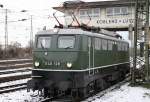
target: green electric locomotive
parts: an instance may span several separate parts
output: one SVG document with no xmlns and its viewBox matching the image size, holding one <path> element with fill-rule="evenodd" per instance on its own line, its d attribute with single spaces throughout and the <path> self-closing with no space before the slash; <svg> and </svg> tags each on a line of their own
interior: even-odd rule
<svg viewBox="0 0 150 102">
<path fill-rule="evenodd" d="M 61 94 L 69 96 L 73 98 L 83 98 L 87 97 L 93 93 L 102 90 L 119 81 L 124 79 L 126 74 L 129 72 L 129 43 L 113 35 L 109 34 L 111 32 L 94 32 L 90 31 L 80 28 L 56 28 L 52 30 L 44 30 L 37 33 L 35 37 L 35 45 L 33 51 L 33 55 L 34 67 L 32 71 L 32 79 L 28 83 L 28 89 L 39 90 L 43 92 L 45 97 L 53 97 L 58 96 Z"/>
</svg>

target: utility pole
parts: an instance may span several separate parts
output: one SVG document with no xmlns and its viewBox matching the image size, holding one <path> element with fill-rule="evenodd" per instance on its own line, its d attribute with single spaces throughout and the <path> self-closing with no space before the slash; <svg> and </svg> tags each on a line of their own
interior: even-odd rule
<svg viewBox="0 0 150 102">
<path fill-rule="evenodd" d="M 136 0 L 135 7 L 135 16 L 134 29 L 134 41 L 133 54 L 133 66 L 131 70 L 131 84 L 134 85 L 136 80 L 135 77 L 135 73 L 137 58 L 137 32 L 138 22 L 137 18 L 138 20 L 138 0 Z"/>
<path fill-rule="evenodd" d="M 7 52 L 8 48 L 8 14 L 7 16 L 8 11 L 9 10 L 5 9 L 5 57 L 8 57 L 7 53 L 8 54 Z"/>
<path fill-rule="evenodd" d="M 33 19 L 32 14 L 30 20 L 31 20 L 30 23 L 31 23 L 30 28 L 31 26 L 30 31 L 30 54 L 32 54 L 33 42 Z"/>
<path fill-rule="evenodd" d="M 149 62 L 149 43 L 150 39 L 149 34 L 149 0 L 146 0 L 146 17 L 145 30 L 145 72 L 146 78 L 145 76 L 146 81 L 150 81 L 150 75 Z"/>
</svg>

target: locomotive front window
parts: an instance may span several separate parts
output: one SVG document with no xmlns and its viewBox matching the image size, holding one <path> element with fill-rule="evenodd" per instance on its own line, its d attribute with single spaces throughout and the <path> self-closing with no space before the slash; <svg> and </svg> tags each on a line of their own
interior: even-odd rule
<svg viewBox="0 0 150 102">
<path fill-rule="evenodd" d="M 47 36 L 49 37 L 45 36 L 47 37 L 38 37 L 37 46 L 37 48 L 50 48 L 51 46 L 51 37 Z"/>
<path fill-rule="evenodd" d="M 75 40 L 75 36 L 59 36 L 58 41 L 58 48 L 74 48 Z"/>
</svg>

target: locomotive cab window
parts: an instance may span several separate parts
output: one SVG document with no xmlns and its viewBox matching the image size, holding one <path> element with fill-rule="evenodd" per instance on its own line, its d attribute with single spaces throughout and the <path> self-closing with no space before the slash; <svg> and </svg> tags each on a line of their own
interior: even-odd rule
<svg viewBox="0 0 150 102">
<path fill-rule="evenodd" d="M 50 48 L 51 46 L 51 37 L 49 36 L 40 36 L 42 37 L 38 37 L 37 44 L 37 48 Z"/>
<path fill-rule="evenodd" d="M 75 42 L 75 36 L 59 36 L 58 39 L 58 48 L 74 48 Z"/>
</svg>

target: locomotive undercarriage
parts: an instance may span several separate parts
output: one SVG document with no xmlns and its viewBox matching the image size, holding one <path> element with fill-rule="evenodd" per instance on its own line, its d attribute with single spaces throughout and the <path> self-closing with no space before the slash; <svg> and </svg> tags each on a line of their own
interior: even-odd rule
<svg viewBox="0 0 150 102">
<path fill-rule="evenodd" d="M 105 89 L 113 84 L 114 84 L 125 78 L 126 73 L 130 72 L 129 71 L 127 67 L 128 67 L 128 64 L 124 64 L 117 66 L 113 66 L 105 68 L 102 68 L 91 70 L 75 72 L 69 71 L 70 72 L 60 71 L 45 71 L 33 70 L 32 75 L 33 79 L 28 82 L 28 89 L 37 90 L 41 91 L 43 93 L 44 97 L 57 97 L 55 98 L 62 96 L 69 96 L 77 101 L 78 100 L 83 99 L 90 96 L 95 93 Z"/>
</svg>

